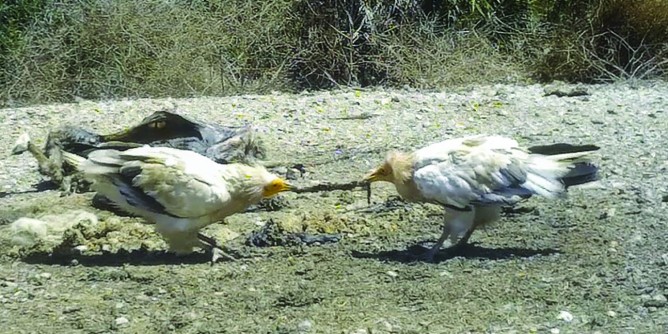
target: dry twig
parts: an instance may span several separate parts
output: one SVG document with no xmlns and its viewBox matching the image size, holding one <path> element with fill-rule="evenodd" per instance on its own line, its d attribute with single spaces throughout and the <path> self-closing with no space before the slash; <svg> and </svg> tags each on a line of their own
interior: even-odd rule
<svg viewBox="0 0 668 334">
<path fill-rule="evenodd" d="M 371 199 L 371 192 L 370 183 L 362 181 L 352 181 L 347 183 L 333 183 L 325 182 L 310 186 L 300 187 L 297 186 L 293 187 L 292 192 L 299 193 L 304 193 L 325 191 L 342 190 L 352 190 L 356 188 L 362 188 L 366 189 L 367 193 L 367 201 L 370 205 Z"/>
</svg>

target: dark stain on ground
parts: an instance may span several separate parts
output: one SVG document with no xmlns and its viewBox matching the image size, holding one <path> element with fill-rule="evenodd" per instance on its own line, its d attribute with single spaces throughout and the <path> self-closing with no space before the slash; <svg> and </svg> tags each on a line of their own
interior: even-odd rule
<svg viewBox="0 0 668 334">
<path fill-rule="evenodd" d="M 537 256 L 546 256 L 560 253 L 559 250 L 550 248 L 540 249 L 533 249 L 513 247 L 488 248 L 471 243 L 456 249 L 451 249 L 443 248 L 434 258 L 434 262 L 438 263 L 458 257 L 470 259 L 474 258 L 490 260 L 503 260 L 513 258 L 529 258 Z M 353 251 L 352 256 L 356 258 L 367 258 L 376 259 L 381 261 L 406 263 L 423 261 L 419 258 L 428 248 L 420 244 L 416 244 L 405 249 L 374 252 L 365 252 Z"/>
<path fill-rule="evenodd" d="M 150 266 L 164 265 L 195 264 L 202 264 L 211 262 L 211 254 L 207 252 L 196 252 L 185 255 L 177 255 L 168 251 L 139 249 L 130 251 L 122 249 L 117 252 L 102 252 L 98 254 L 69 254 L 49 252 L 34 252 L 20 259 L 24 262 L 30 264 L 57 265 L 62 266 L 75 266 L 79 265 L 89 267 L 121 267 L 127 265 Z"/>
</svg>

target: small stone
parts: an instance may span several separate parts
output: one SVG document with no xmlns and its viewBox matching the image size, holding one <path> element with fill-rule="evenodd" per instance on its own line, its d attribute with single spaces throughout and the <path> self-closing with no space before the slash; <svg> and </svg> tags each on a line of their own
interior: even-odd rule
<svg viewBox="0 0 668 334">
<path fill-rule="evenodd" d="M 560 311 L 559 316 L 558 314 L 557 318 L 566 322 L 571 322 L 574 318 L 574 317 L 570 312 L 566 311 Z"/>
<path fill-rule="evenodd" d="M 114 322 L 115 325 L 121 327 L 119 326 L 124 326 L 128 324 L 129 322 L 129 320 L 125 317 L 119 317 L 115 319 Z"/>
<path fill-rule="evenodd" d="M 668 303 L 668 299 L 662 294 L 657 294 L 653 296 L 650 299 L 645 301 L 644 305 L 647 307 L 653 307 L 658 308 L 665 307 Z"/>
<path fill-rule="evenodd" d="M 45 279 L 50 279 L 52 275 L 49 273 L 46 272 L 44 273 L 39 274 L 39 277 Z"/>
<path fill-rule="evenodd" d="M 273 172 L 277 174 L 283 175 L 287 174 L 288 170 L 288 168 L 286 167 L 281 166 L 273 168 Z"/>
<path fill-rule="evenodd" d="M 306 319 L 299 323 L 297 327 L 299 332 L 302 333 L 309 332 L 312 328 L 313 324 L 312 323 L 310 320 Z"/>
<path fill-rule="evenodd" d="M 150 297 L 149 297 L 144 294 L 140 294 L 136 296 L 135 299 L 139 301 L 150 301 Z"/>
<path fill-rule="evenodd" d="M 453 278 L 454 277 L 450 272 L 446 271 L 442 271 L 440 274 L 440 276 L 449 278 Z"/>
<path fill-rule="evenodd" d="M 79 253 L 83 253 L 87 251 L 88 249 L 89 248 L 85 245 L 79 245 L 74 247 L 73 246 L 73 250 Z"/>
<path fill-rule="evenodd" d="M 197 314 L 195 311 L 191 311 L 186 314 L 186 317 L 190 319 L 191 320 L 195 320 L 199 318 L 198 312 Z"/>
<path fill-rule="evenodd" d="M 584 87 L 581 86 L 571 87 L 564 85 L 553 85 L 544 88 L 544 96 L 554 95 L 560 97 L 569 97 L 584 96 L 589 95 L 588 90 Z"/>
<path fill-rule="evenodd" d="M 615 208 L 611 208 L 606 211 L 607 212 L 602 213 L 599 217 L 599 219 L 609 219 L 615 216 L 616 214 L 616 210 Z"/>
<path fill-rule="evenodd" d="M 291 169 L 288 169 L 285 175 L 288 180 L 296 180 L 300 178 L 303 174 L 299 169 L 293 168 L 289 168 Z"/>
<path fill-rule="evenodd" d="M 551 330 L 550 328 L 550 333 L 553 334 L 559 334 L 560 332 L 561 331 L 557 328 L 552 328 Z"/>
<path fill-rule="evenodd" d="M 67 314 L 77 312 L 81 310 L 82 308 L 79 306 L 67 306 L 62 312 L 63 314 Z"/>
<path fill-rule="evenodd" d="M 397 272 L 393 271 L 387 271 L 386 274 L 391 277 L 395 278 L 398 277 L 399 274 Z"/>
<path fill-rule="evenodd" d="M 395 326 L 388 321 L 383 319 L 379 323 L 383 326 L 385 331 L 390 333 L 397 332 L 397 326 Z"/>
<path fill-rule="evenodd" d="M 6 281 L 4 281 L 0 283 L 0 285 L 1 287 L 14 288 L 18 286 L 18 284 L 14 282 Z"/>
<path fill-rule="evenodd" d="M 615 311 L 610 310 L 610 312 L 609 310 L 606 314 L 610 317 L 614 317 L 613 318 L 617 316 L 615 315 L 617 315 Z"/>
<path fill-rule="evenodd" d="M 120 302 L 119 302 L 115 304 L 115 308 L 118 309 L 120 309 L 124 307 L 124 303 Z"/>
</svg>

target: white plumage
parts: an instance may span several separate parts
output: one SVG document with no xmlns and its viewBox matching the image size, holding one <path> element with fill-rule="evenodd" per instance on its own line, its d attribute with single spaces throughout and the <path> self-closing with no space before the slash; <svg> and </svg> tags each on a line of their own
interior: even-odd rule
<svg viewBox="0 0 668 334">
<path fill-rule="evenodd" d="M 180 254 L 192 252 L 194 247 L 208 246 L 214 250 L 214 257 L 218 256 L 215 251 L 222 252 L 211 238 L 203 236 L 199 231 L 203 227 L 222 220 L 226 217 L 241 211 L 263 199 L 289 189 L 289 185 L 282 179 L 270 173 L 263 166 L 251 166 L 240 164 L 219 164 L 195 152 L 162 147 L 153 147 L 145 146 L 124 151 L 110 150 L 100 150 L 92 152 L 87 159 L 64 151 L 64 158 L 78 169 L 92 184 L 92 189 L 108 198 L 122 210 L 142 217 L 156 225 L 156 231 L 162 235 L 172 251 Z"/>
<path fill-rule="evenodd" d="M 453 245 L 464 245 L 476 227 L 499 219 L 501 206 L 514 204 L 535 195 L 551 198 L 563 196 L 569 186 L 590 182 L 597 178 L 597 167 L 591 163 L 592 152 L 599 148 L 593 145 L 576 146 L 567 144 L 559 144 L 521 148 L 515 140 L 500 136 L 475 135 L 462 138 L 451 139 L 429 145 L 412 153 L 390 152 L 383 164 L 365 177 L 368 182 L 384 181 L 393 183 L 401 196 L 409 202 L 425 202 L 443 205 L 446 209 L 444 231 L 438 242 L 425 256 L 430 261 L 448 237 Z M 463 238 L 457 240 L 463 232 Z"/>
</svg>

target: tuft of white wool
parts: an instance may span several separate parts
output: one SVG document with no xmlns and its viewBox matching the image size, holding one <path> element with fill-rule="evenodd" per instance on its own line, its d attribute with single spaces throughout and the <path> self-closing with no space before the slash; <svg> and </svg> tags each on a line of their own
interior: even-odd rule
<svg viewBox="0 0 668 334">
<path fill-rule="evenodd" d="M 82 223 L 94 225 L 98 223 L 98 219 L 96 215 L 90 212 L 79 210 L 72 211 L 60 214 L 49 214 L 40 216 L 36 218 L 22 217 L 16 220 L 8 226 L 8 239 L 12 245 L 22 247 L 29 247 L 39 243 L 54 244 L 59 244 L 62 240 L 65 231 L 77 224 Z"/>
</svg>

